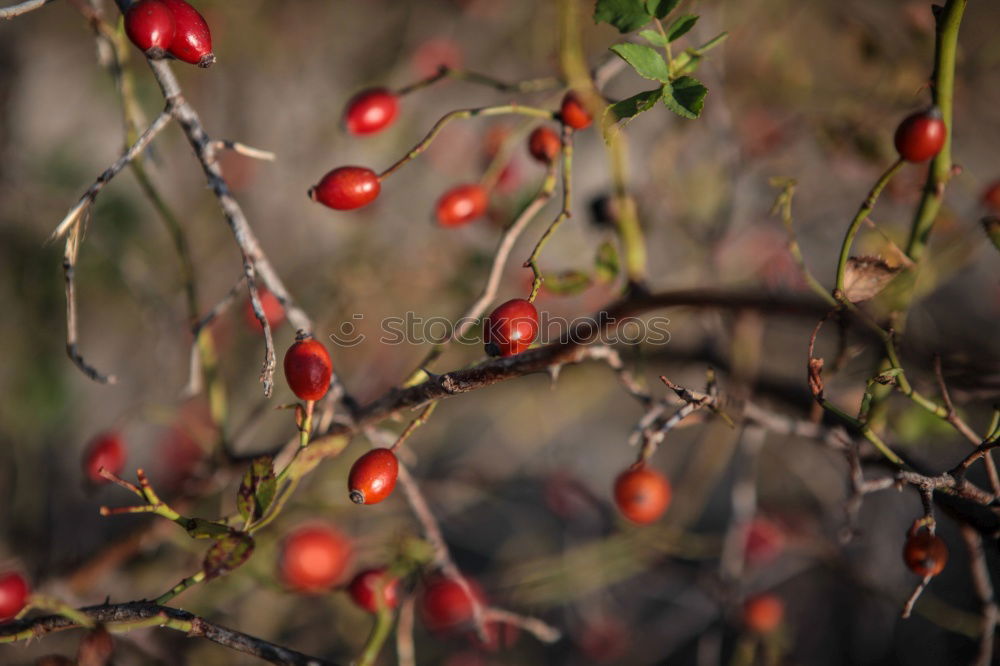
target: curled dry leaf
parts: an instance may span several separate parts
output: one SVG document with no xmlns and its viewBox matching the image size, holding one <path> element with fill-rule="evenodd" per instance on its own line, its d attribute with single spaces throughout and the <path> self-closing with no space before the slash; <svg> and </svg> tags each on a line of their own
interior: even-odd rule
<svg viewBox="0 0 1000 666">
<path fill-rule="evenodd" d="M 868 256 L 862 257 L 850 257 L 847 262 L 844 281 L 845 287 L 845 296 L 849 301 L 856 303 L 869 300 L 882 291 L 887 285 L 899 272 L 901 268 L 890 266 L 880 258 Z"/>
<path fill-rule="evenodd" d="M 821 358 L 810 358 L 808 364 L 808 382 L 811 390 L 815 398 L 819 400 L 823 398 L 824 385 L 822 377 L 822 372 L 825 361 Z"/>
</svg>

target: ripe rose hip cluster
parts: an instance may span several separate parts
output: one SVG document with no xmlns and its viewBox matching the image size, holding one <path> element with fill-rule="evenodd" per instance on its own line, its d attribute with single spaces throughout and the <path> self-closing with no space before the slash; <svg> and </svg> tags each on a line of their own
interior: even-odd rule
<svg viewBox="0 0 1000 666">
<path fill-rule="evenodd" d="M 197 10 L 184 0 L 137 0 L 126 10 L 124 20 L 126 33 L 130 39 L 147 57 L 157 59 L 168 55 L 184 62 L 208 68 L 215 62 L 210 32 L 207 22 Z"/>
</svg>

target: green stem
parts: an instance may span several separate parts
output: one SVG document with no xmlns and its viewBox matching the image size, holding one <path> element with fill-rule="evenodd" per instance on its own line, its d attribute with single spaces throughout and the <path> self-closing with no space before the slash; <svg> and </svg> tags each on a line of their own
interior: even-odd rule
<svg viewBox="0 0 1000 666">
<path fill-rule="evenodd" d="M 563 174 L 562 180 L 563 186 L 562 209 L 540 238 L 529 257 L 523 265 L 532 269 L 534 274 L 534 279 L 528 301 L 534 302 L 542 282 L 542 274 L 537 263 L 538 258 L 544 246 L 564 220 L 571 217 L 572 174 L 573 144 L 573 130 L 564 124 L 562 136 Z"/>
<path fill-rule="evenodd" d="M 900 170 L 904 163 L 901 157 L 887 169 L 879 178 L 860 207 L 849 227 L 842 244 L 837 269 L 834 297 L 842 301 L 847 301 L 844 282 L 847 264 L 854 239 L 861 225 L 873 209 L 881 192 L 895 174 Z"/>
<path fill-rule="evenodd" d="M 184 579 L 169 590 L 155 599 L 153 603 L 158 605 L 162 605 L 174 598 L 191 587 L 201 582 L 205 579 L 205 573 L 203 569 Z"/>
<path fill-rule="evenodd" d="M 394 617 L 392 611 L 382 603 L 375 617 L 375 623 L 358 660 L 357 666 L 370 666 L 374 665 L 383 646 L 390 634 L 394 621 Z M 382 597 L 379 592 L 377 598 Z"/>
</svg>

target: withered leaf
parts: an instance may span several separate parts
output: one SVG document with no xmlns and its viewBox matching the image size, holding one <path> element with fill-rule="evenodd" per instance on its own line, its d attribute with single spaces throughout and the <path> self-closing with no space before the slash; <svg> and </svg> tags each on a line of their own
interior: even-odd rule
<svg viewBox="0 0 1000 666">
<path fill-rule="evenodd" d="M 236 569 L 246 562 L 252 554 L 254 549 L 254 540 L 249 534 L 234 530 L 226 536 L 216 542 L 206 553 L 203 563 L 203 570 L 209 580 L 226 574 Z"/>
<path fill-rule="evenodd" d="M 866 301 L 879 294 L 899 272 L 901 268 L 890 266 L 880 258 L 868 256 L 861 257 L 850 257 L 847 262 L 845 273 L 844 285 L 845 297 L 850 301 L 854 303 Z"/>
</svg>

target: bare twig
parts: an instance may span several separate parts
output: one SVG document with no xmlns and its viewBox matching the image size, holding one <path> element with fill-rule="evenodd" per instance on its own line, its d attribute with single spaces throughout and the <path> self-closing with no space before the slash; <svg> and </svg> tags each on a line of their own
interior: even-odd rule
<svg viewBox="0 0 1000 666">
<path fill-rule="evenodd" d="M 140 601 L 118 604 L 109 604 L 81 608 L 80 612 L 104 626 L 110 632 L 123 632 L 135 629 L 158 626 L 172 629 L 186 633 L 188 637 L 201 637 L 233 650 L 265 660 L 271 663 L 295 666 L 334 666 L 333 662 L 307 655 L 219 625 L 180 609 Z M 0 643 L 9 643 L 41 637 L 47 634 L 80 627 L 79 624 L 59 615 L 51 615 L 0 625 Z"/>
<path fill-rule="evenodd" d="M 397 621 L 396 640 L 396 647 L 398 666 L 416 666 L 415 652 L 413 636 L 415 609 L 415 597 L 411 593 L 402 600 Z"/>
<path fill-rule="evenodd" d="M 997 624 L 999 611 L 996 601 L 984 550 L 982 536 L 973 528 L 966 524 L 960 524 L 960 532 L 968 550 L 970 563 L 970 570 L 976 595 L 980 602 L 982 619 L 981 626 L 980 644 L 976 659 L 972 662 L 973 666 L 987 666 L 992 662 L 995 630 Z"/>
<path fill-rule="evenodd" d="M 904 605 L 901 615 L 903 619 L 909 618 L 917 601 L 933 577 L 929 575 L 924 577 L 907 600 Z"/>
<path fill-rule="evenodd" d="M 0 20 L 9 20 L 34 10 L 37 10 L 54 0 L 25 0 L 25 1 L 8 7 L 0 8 Z"/>
<path fill-rule="evenodd" d="M 263 161 L 274 161 L 276 157 L 275 153 L 268 151 L 251 147 L 242 143 L 229 140 L 214 140 L 212 143 L 212 150 L 216 152 L 224 149 L 232 151 L 244 156 Z"/>
</svg>

